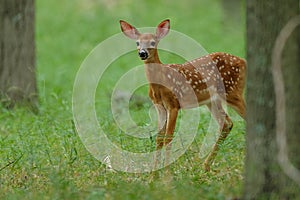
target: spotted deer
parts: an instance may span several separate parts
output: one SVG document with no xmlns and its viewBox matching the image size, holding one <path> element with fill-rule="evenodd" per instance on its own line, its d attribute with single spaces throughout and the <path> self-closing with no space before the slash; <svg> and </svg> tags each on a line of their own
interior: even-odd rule
<svg viewBox="0 0 300 200">
<path fill-rule="evenodd" d="M 217 52 L 180 64 L 162 64 L 158 55 L 157 46 L 160 40 L 167 35 L 170 29 L 170 22 L 168 19 L 163 21 L 157 26 L 155 34 L 147 33 L 140 33 L 135 27 L 124 21 L 120 20 L 121 29 L 124 34 L 131 39 L 137 40 L 136 42 L 139 58 L 144 61 L 146 76 L 149 82 L 149 96 L 154 104 L 158 114 L 158 134 L 156 138 L 156 149 L 159 150 L 164 147 L 170 147 L 174 132 L 179 109 L 198 107 L 203 104 L 207 106 L 218 123 L 220 130 L 218 137 L 211 151 L 204 162 L 204 166 L 205 170 L 209 171 L 220 146 L 229 134 L 233 126 L 233 123 L 223 108 L 222 102 L 226 102 L 230 106 L 243 118 L 245 118 L 245 102 L 243 96 L 243 91 L 245 83 L 246 64 L 245 60 L 236 56 L 226 53 Z"/>
</svg>

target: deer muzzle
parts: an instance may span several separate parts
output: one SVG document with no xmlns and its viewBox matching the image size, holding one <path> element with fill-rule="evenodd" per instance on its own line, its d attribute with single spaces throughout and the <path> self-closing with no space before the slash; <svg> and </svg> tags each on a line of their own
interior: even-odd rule
<svg viewBox="0 0 300 200">
<path fill-rule="evenodd" d="M 140 58 L 143 60 L 146 60 L 148 57 L 148 52 L 144 49 L 140 49 L 138 53 Z"/>
</svg>

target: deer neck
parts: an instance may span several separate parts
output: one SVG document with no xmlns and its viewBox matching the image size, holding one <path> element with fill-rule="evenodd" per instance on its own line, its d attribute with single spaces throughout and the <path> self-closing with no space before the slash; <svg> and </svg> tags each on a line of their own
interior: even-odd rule
<svg viewBox="0 0 300 200">
<path fill-rule="evenodd" d="M 153 64 L 162 64 L 159 58 L 157 49 L 154 49 L 152 53 L 151 51 L 152 56 L 151 56 L 146 60 L 144 62 L 145 65 L 150 64 L 150 65 Z"/>
<path fill-rule="evenodd" d="M 150 57 L 146 60 L 144 62 L 146 76 L 150 84 L 150 86 L 156 83 L 162 74 L 163 66 L 163 65 L 160 60 L 158 54 L 157 49 L 156 49 L 152 52 L 152 56 Z"/>
</svg>

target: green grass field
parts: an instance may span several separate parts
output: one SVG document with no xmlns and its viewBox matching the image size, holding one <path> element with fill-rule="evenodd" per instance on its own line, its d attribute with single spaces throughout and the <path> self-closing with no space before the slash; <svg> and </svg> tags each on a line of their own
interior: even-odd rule
<svg viewBox="0 0 300 200">
<path fill-rule="evenodd" d="M 222 147 L 216 159 L 211 172 L 205 172 L 202 167 L 203 160 L 198 158 L 197 150 L 203 141 L 210 118 L 207 108 L 201 108 L 202 113 L 196 139 L 188 151 L 169 167 L 174 179 L 167 184 L 161 179 L 150 182 L 150 173 L 134 174 L 122 172 L 112 172 L 88 152 L 79 137 L 74 126 L 72 111 L 72 93 L 74 80 L 81 64 L 90 51 L 102 41 L 115 34 L 120 32 L 119 19 L 123 19 L 139 27 L 154 26 L 164 19 L 171 18 L 171 28 L 184 33 L 200 43 L 208 52 L 223 51 L 243 57 L 245 53 L 244 49 L 245 43 L 244 13 L 243 9 L 239 20 L 231 20 L 230 16 L 225 16 L 220 0 L 194 0 L 178 1 L 170 0 L 160 1 L 156 0 L 148 1 L 124 0 L 54 0 L 50 1 L 36 0 L 36 35 L 37 57 L 37 75 L 40 103 L 40 113 L 36 115 L 26 108 L 16 108 L 12 110 L 7 110 L 0 106 L 0 199 L 186 199 L 228 199 L 237 197 L 242 193 L 245 139 L 244 141 L 245 123 L 229 108 L 229 113 L 234 121 L 234 128 Z M 110 70 L 106 71 L 106 77 L 98 88 L 96 96 L 96 106 L 99 123 L 104 127 L 113 141 L 127 150 L 146 151 L 155 147 L 154 142 L 149 139 L 135 139 L 123 135 L 114 122 L 111 114 L 110 97 L 113 87 L 118 78 L 133 66 L 137 66 L 142 64 L 134 51 L 111 64 Z M 138 124 L 142 125 L 149 123 L 148 110 L 151 104 L 147 101 L 139 106 L 131 105 L 131 114 Z M 147 86 L 137 91 L 138 95 L 147 97 Z M 162 62 L 172 62 L 171 58 L 167 53 L 163 52 Z"/>
</svg>

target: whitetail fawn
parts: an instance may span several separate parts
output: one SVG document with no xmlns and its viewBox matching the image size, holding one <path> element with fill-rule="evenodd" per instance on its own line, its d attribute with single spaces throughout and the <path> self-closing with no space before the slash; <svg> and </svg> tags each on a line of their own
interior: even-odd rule
<svg viewBox="0 0 300 200">
<path fill-rule="evenodd" d="M 144 61 L 146 74 L 149 84 L 149 95 L 156 108 L 158 115 L 158 124 L 159 132 L 156 138 L 156 146 L 157 150 L 168 145 L 172 140 L 176 123 L 178 112 L 181 108 L 188 108 L 206 105 L 220 126 L 220 133 L 214 146 L 204 163 L 204 168 L 208 171 L 216 155 L 219 148 L 233 127 L 233 123 L 222 107 L 223 101 L 235 109 L 242 118 L 245 118 L 245 104 L 243 96 L 243 91 L 245 83 L 246 64 L 245 60 L 233 55 L 219 52 L 210 54 L 187 62 L 183 64 L 162 64 L 158 55 L 157 46 L 159 41 L 168 34 L 170 27 L 170 20 L 163 20 L 157 27 L 156 34 L 145 33 L 141 34 L 136 28 L 121 19 L 120 21 L 122 32 L 129 38 L 136 40 L 139 57 Z M 191 100 L 192 95 L 196 96 L 196 103 Z M 157 156 L 156 160 L 161 156 Z"/>
</svg>

